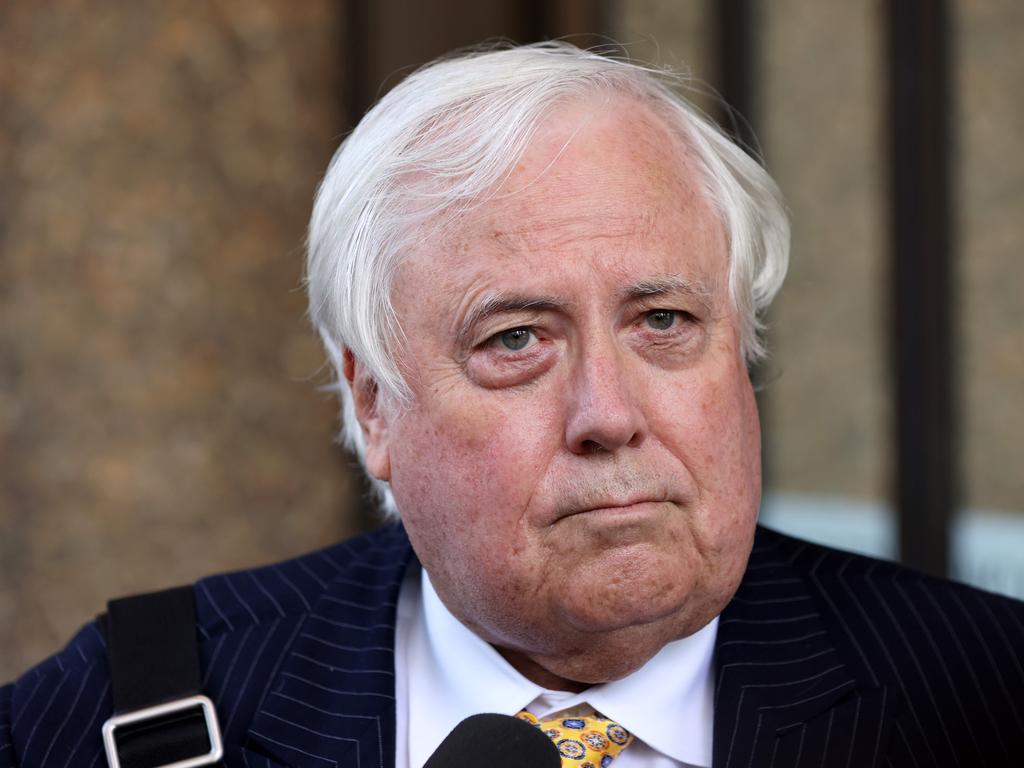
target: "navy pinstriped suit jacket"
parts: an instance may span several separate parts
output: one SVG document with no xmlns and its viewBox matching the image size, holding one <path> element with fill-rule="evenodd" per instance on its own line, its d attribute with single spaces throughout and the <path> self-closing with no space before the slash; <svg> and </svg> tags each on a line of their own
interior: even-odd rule
<svg viewBox="0 0 1024 768">
<path fill-rule="evenodd" d="M 717 642 L 717 684 L 714 735 L 714 767 L 781 766 L 1024 766 L 1024 604 L 932 579 L 894 565 L 833 551 L 760 529 L 743 584 L 721 618 Z M 396 600 L 403 573 L 413 554 L 403 530 L 394 526 L 279 565 L 204 579 L 195 586 L 205 687 L 216 703 L 227 746 L 226 768 L 326 767 L 393 768 L 395 715 L 393 645 Z M 104 766 L 99 730 L 111 707 L 102 636 L 90 623 L 61 652 L 0 691 L 0 768 L 59 768 Z"/>
</svg>

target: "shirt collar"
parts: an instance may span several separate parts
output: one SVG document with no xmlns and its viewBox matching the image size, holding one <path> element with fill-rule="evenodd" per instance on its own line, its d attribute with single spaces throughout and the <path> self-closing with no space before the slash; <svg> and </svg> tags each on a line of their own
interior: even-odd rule
<svg viewBox="0 0 1024 768">
<path fill-rule="evenodd" d="M 491 712 L 512 715 L 526 708 L 541 717 L 585 703 L 619 723 L 652 748 L 682 763 L 710 766 L 713 723 L 713 694 L 712 661 L 718 618 L 690 637 L 669 643 L 640 669 L 620 680 L 595 686 L 576 695 L 548 691 L 522 676 L 495 649 L 460 623 L 443 605 L 424 570 L 421 583 L 422 611 L 411 637 L 415 656 L 423 665 L 416 674 L 420 682 L 410 692 L 410 730 L 413 765 L 421 765 L 459 722 L 474 713 Z"/>
<path fill-rule="evenodd" d="M 712 749 L 714 688 L 712 667 L 718 616 L 692 636 L 669 643 L 641 668 L 624 678 L 594 687 L 582 694 L 586 701 L 604 716 L 616 721 L 652 748 L 676 760 L 692 765 L 712 765 Z"/>
<path fill-rule="evenodd" d="M 409 689 L 409 733 L 410 765 L 423 765 L 443 739 L 465 718 L 478 713 L 516 714 L 541 693 L 543 688 L 526 679 L 504 660 L 496 650 L 459 622 L 440 601 L 424 569 L 421 579 L 421 609 L 418 616 L 413 617 L 410 638 L 410 657 L 418 665 L 410 679 L 416 681 Z"/>
</svg>

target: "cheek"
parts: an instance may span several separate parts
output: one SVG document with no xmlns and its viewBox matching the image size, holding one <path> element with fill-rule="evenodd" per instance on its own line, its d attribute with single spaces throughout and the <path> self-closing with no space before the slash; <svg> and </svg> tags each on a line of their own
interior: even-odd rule
<svg viewBox="0 0 1024 768">
<path fill-rule="evenodd" d="M 672 416 L 667 430 L 672 450 L 689 469 L 700 489 L 704 505 L 702 525 L 707 531 L 716 531 L 725 536 L 739 528 L 753 526 L 760 498 L 760 433 L 756 402 L 744 371 L 728 371 L 726 375 L 716 378 L 704 376 L 683 387 L 671 410 Z"/>
<path fill-rule="evenodd" d="M 665 399 L 660 418 L 661 428 L 656 435 L 671 443 L 672 449 L 694 470 L 713 475 L 718 471 L 737 463 L 749 450 L 752 434 L 752 425 L 756 425 L 756 418 L 751 418 L 751 408 L 738 387 L 727 381 L 718 381 L 694 376 L 677 386 L 671 397 Z"/>
<path fill-rule="evenodd" d="M 416 553 L 435 581 L 435 586 L 458 615 L 479 615 L 498 593 L 503 596 L 499 603 L 511 599 L 507 592 L 516 581 L 513 575 L 525 562 L 519 553 L 531 551 L 531 531 L 528 525 L 528 511 L 538 483 L 545 473 L 544 447 L 550 439 L 530 419 L 519 416 L 519 410 L 477 406 L 469 396 L 448 398 L 449 407 L 426 413 L 419 409 L 402 416 L 395 434 L 397 449 L 392 462 L 392 489 Z"/>
<path fill-rule="evenodd" d="M 432 525 L 447 528 L 479 528 L 485 531 L 507 529 L 519 520 L 546 465 L 545 449 L 550 439 L 535 416 L 516 408 L 503 407 L 492 398 L 487 402 L 479 402 L 470 395 L 463 393 L 416 407 L 399 418 L 396 425 L 392 487 L 401 508 L 416 511 L 418 516 L 430 519 Z"/>
</svg>

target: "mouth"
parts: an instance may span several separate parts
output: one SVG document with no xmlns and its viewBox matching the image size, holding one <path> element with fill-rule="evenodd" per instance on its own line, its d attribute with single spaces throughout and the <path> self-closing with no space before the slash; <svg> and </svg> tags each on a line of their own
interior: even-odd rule
<svg viewBox="0 0 1024 768">
<path fill-rule="evenodd" d="M 585 519 L 589 521 L 604 521 L 625 523 L 646 518 L 662 512 L 667 502 L 665 498 L 639 498 L 634 500 L 618 501 L 602 501 L 593 506 L 582 507 L 570 511 L 559 517 L 559 521 L 570 519 Z"/>
</svg>

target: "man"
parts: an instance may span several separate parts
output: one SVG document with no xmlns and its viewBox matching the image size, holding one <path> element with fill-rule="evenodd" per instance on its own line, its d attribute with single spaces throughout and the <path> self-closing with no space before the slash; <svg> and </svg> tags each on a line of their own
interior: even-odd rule
<svg viewBox="0 0 1024 768">
<path fill-rule="evenodd" d="M 760 493 L 759 426 L 747 366 L 763 354 L 758 322 L 785 274 L 789 229 L 774 185 L 761 168 L 651 73 L 559 43 L 443 60 L 411 76 L 373 108 L 338 152 L 319 191 L 310 228 L 308 280 L 312 315 L 339 374 L 345 433 L 399 524 L 289 563 L 200 581 L 195 588 L 204 690 L 216 704 L 229 766 L 420 766 L 461 719 L 477 712 L 527 713 L 553 731 L 566 765 L 590 765 L 575 730 L 594 726 L 625 748 L 602 759 L 618 767 L 808 765 L 1015 765 L 1024 759 L 1024 606 L 882 563 L 806 544 L 755 527 Z M 0 693 L 0 767 L 99 765 L 101 724 L 111 713 L 103 634 L 91 624 L 62 652 Z"/>
</svg>

